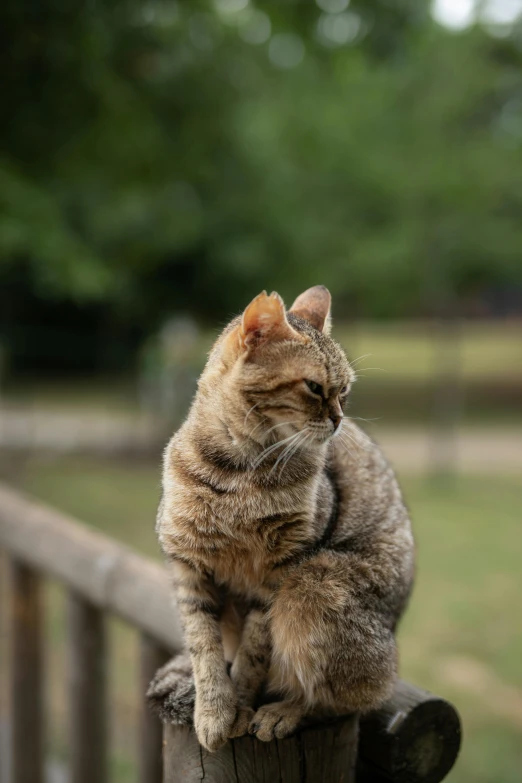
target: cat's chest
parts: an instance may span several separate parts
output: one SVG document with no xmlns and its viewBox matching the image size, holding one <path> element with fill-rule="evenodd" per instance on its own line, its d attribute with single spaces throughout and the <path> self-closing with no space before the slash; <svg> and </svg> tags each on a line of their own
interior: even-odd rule
<svg viewBox="0 0 522 783">
<path fill-rule="evenodd" d="M 216 582 L 239 592 L 247 592 L 264 583 L 277 565 L 307 546 L 314 537 L 314 523 L 315 511 L 314 504 L 301 497 L 299 503 L 289 503 L 288 498 L 279 500 L 275 497 L 256 500 L 251 496 L 239 503 L 234 499 L 222 500 L 215 504 L 208 518 L 208 524 L 199 527 L 197 535 L 197 548 L 206 568 L 211 571 Z"/>
<path fill-rule="evenodd" d="M 313 524 L 308 514 L 301 512 L 282 512 L 247 520 L 239 533 L 230 537 L 227 547 L 219 552 L 215 552 L 212 561 L 212 569 L 215 581 L 239 591 L 248 590 L 265 583 L 274 569 L 281 563 L 295 554 L 309 544 L 313 537 Z"/>
<path fill-rule="evenodd" d="M 257 487 L 250 482 L 236 483 L 227 491 L 213 491 L 208 487 L 199 485 L 178 493 L 176 507 L 176 522 L 172 531 L 174 547 L 183 556 L 193 560 L 197 565 L 212 575 L 215 581 L 238 592 L 250 592 L 270 579 L 271 573 L 283 562 L 301 551 L 320 537 L 324 523 L 323 517 L 329 514 L 330 499 L 324 495 L 322 477 L 314 476 L 295 485 L 271 488 Z"/>
</svg>

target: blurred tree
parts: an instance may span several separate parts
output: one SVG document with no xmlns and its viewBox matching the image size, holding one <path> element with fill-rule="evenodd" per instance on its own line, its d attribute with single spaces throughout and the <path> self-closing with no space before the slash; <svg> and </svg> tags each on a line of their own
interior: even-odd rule
<svg viewBox="0 0 522 783">
<path fill-rule="evenodd" d="M 2 101 L 5 121 L 0 125 L 0 326 L 18 354 L 31 363 L 29 324 L 36 341 L 49 314 L 59 312 L 65 323 L 90 324 L 98 346 L 109 334 L 122 336 L 122 361 L 132 345 L 173 311 L 186 309 L 208 318 L 226 317 L 263 287 L 274 287 L 289 297 L 310 283 L 323 281 L 336 292 L 340 312 L 376 315 L 419 312 L 434 295 L 460 297 L 481 287 L 520 280 L 522 188 L 518 176 L 522 154 L 522 54 L 517 26 L 501 39 L 478 26 L 456 36 L 433 23 L 422 0 L 330 0 L 252 3 L 247 0 L 154 0 L 150 2 L 107 0 L 71 7 L 59 0 L 9 0 L 0 11 L 0 66 L 6 78 Z"/>
</svg>

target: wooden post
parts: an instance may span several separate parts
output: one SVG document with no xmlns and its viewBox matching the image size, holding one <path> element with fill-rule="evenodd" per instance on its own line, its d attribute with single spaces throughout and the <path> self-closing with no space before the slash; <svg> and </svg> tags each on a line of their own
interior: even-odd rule
<svg viewBox="0 0 522 783">
<path fill-rule="evenodd" d="M 79 595 L 71 591 L 69 598 L 70 668 L 69 675 L 71 770 L 71 783 L 104 783 L 107 779 L 107 747 L 106 660 L 104 616 L 98 609 Z"/>
<path fill-rule="evenodd" d="M 445 778 L 457 759 L 461 741 L 461 726 L 459 716 L 453 705 L 443 699 L 403 681 L 398 681 L 392 698 L 379 709 L 361 718 L 357 783 L 438 783 Z"/>
<path fill-rule="evenodd" d="M 274 740 L 268 743 L 261 742 L 256 737 L 246 736 L 230 741 L 216 753 L 209 753 L 200 746 L 192 727 L 177 725 L 165 725 L 164 783 L 198 783 L 203 779 L 209 783 L 310 783 L 354 783 L 358 725 L 357 716 L 352 715 L 332 722 L 302 728 L 297 734 L 282 740 Z"/>
<path fill-rule="evenodd" d="M 15 560 L 11 560 L 11 664 L 12 668 L 10 701 L 11 719 L 11 783 L 41 783 L 43 779 L 42 706 L 42 682 L 41 603 L 40 580 L 35 571 Z"/>
<path fill-rule="evenodd" d="M 161 722 L 151 711 L 145 697 L 148 687 L 158 668 L 162 666 L 170 658 L 170 653 L 163 649 L 148 634 L 142 634 L 140 638 L 140 675 L 139 682 L 140 686 L 139 699 L 140 718 L 139 723 L 139 743 L 140 747 L 139 766 L 139 777 L 140 783 L 162 783 L 163 777 L 163 734 Z"/>
<path fill-rule="evenodd" d="M 398 681 L 392 698 L 379 709 L 360 718 L 349 716 L 321 724 L 306 724 L 293 737 L 265 744 L 249 736 L 229 742 L 215 754 L 210 754 L 199 745 L 188 716 L 179 706 L 187 700 L 187 674 L 179 671 L 179 705 L 175 689 L 167 697 L 163 696 L 160 681 L 157 695 L 151 702 L 166 722 L 165 733 L 165 783 L 194 783 L 203 779 L 211 783 L 336 783 L 441 783 L 454 764 L 460 748 L 461 730 L 459 717 L 454 707 L 444 700 L 403 681 Z"/>
</svg>

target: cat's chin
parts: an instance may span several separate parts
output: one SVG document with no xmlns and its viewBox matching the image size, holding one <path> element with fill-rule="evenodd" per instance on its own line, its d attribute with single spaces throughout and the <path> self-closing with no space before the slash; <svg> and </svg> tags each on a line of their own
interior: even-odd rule
<svg viewBox="0 0 522 783">
<path fill-rule="evenodd" d="M 330 441 L 334 433 L 328 432 L 322 432 L 318 431 L 313 433 L 311 440 L 311 444 L 323 445 Z"/>
</svg>

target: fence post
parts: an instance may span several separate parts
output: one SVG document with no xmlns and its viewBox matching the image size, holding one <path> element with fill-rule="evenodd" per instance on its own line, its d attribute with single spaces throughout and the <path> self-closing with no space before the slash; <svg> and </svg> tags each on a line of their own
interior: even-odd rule
<svg viewBox="0 0 522 783">
<path fill-rule="evenodd" d="M 167 695 L 162 694 L 161 677 L 152 701 L 154 707 L 166 722 L 164 738 L 165 770 L 163 783 L 194 783 L 203 779 L 212 783 L 322 783 L 438 783 L 444 779 L 453 766 L 459 752 L 461 737 L 460 719 L 453 705 L 443 699 L 403 681 L 399 681 L 391 698 L 379 709 L 358 718 L 352 715 L 321 724 L 306 724 L 291 738 L 264 743 L 249 736 L 230 741 L 215 754 L 208 753 L 199 744 L 184 707 L 190 693 L 187 689 L 187 674 L 179 670 L 179 694 L 174 690 Z"/>
<path fill-rule="evenodd" d="M 161 783 L 163 778 L 163 733 L 161 723 L 157 716 L 153 714 L 145 698 L 145 694 L 158 668 L 162 666 L 170 658 L 170 653 L 161 647 L 148 634 L 140 634 L 140 675 L 139 679 L 140 687 L 139 754 L 139 783 Z"/>
<path fill-rule="evenodd" d="M 71 755 L 71 783 L 104 783 L 107 779 L 107 711 L 106 688 L 106 652 L 104 616 L 95 606 L 72 590 L 69 595 L 70 681 L 70 733 Z"/>
<path fill-rule="evenodd" d="M 11 664 L 12 668 L 10 709 L 11 715 L 11 779 L 13 783 L 41 783 L 43 779 L 42 694 L 41 589 L 39 575 L 29 567 L 13 559 L 10 564 L 11 588 Z"/>
<path fill-rule="evenodd" d="M 303 728 L 297 734 L 282 740 L 275 740 L 265 743 L 249 735 L 230 741 L 215 753 L 209 753 L 200 746 L 195 735 L 193 728 L 179 725 L 166 725 L 164 739 L 164 783 L 195 783 L 204 780 L 210 783 L 273 783 L 279 781 L 292 783 L 354 783 L 358 728 L 358 720 L 356 714 L 332 722 Z"/>
</svg>

